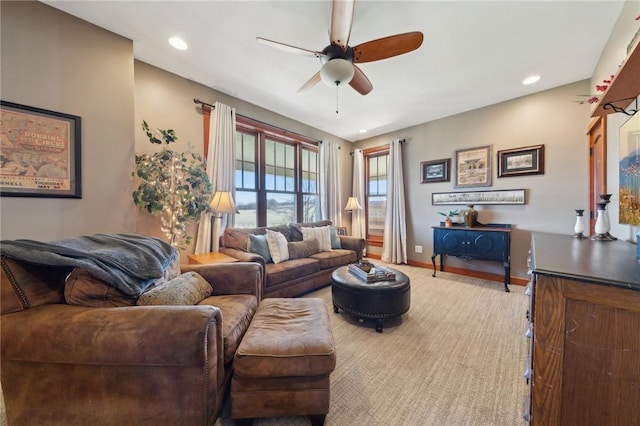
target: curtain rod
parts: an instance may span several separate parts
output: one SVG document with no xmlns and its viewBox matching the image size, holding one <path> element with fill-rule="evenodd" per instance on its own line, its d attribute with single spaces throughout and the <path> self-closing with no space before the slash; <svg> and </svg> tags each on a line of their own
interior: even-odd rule
<svg viewBox="0 0 640 426">
<path fill-rule="evenodd" d="M 324 142 L 321 140 L 317 142 L 320 144 L 321 144 Z M 338 146 L 339 151 L 341 148 L 341 146 Z"/>
<path fill-rule="evenodd" d="M 406 139 L 402 139 L 400 140 L 399 141 L 399 142 L 401 145 L 407 142 L 407 140 Z M 351 151 L 350 154 L 352 157 L 354 153 L 354 151 Z"/>
<path fill-rule="evenodd" d="M 258 120 L 246 116 L 241 114 L 236 114 L 236 115 L 261 124 L 281 131 L 284 135 L 289 134 L 296 135 L 309 141 L 313 141 L 317 143 L 321 143 L 322 141 L 317 139 L 306 136 L 274 125 Z M 213 105 L 195 98 L 193 98 L 194 103 L 199 104 L 210 107 L 212 110 L 215 109 L 215 105 Z"/>
<path fill-rule="evenodd" d="M 211 109 L 215 109 L 215 105 L 210 104 L 206 102 L 200 100 L 196 98 L 194 98 L 193 101 L 194 103 L 204 105 L 202 106 L 207 106 L 211 108 Z"/>
</svg>

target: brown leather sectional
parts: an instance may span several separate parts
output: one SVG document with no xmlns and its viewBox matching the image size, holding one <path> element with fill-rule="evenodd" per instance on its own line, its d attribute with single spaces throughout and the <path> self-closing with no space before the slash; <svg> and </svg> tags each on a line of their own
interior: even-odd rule
<svg viewBox="0 0 640 426">
<path fill-rule="evenodd" d="M 181 265 L 181 272 L 196 271 L 211 284 L 214 293 L 194 306 L 136 306 L 94 307 L 68 305 L 65 299 L 65 279 L 72 270 L 68 267 L 43 267 L 2 257 L 1 262 L 1 377 L 8 425 L 107 425 L 124 424 L 147 425 L 209 425 L 214 423 L 229 385 L 233 356 L 259 304 L 263 280 L 262 266 L 257 263 L 237 263 L 206 265 Z M 114 306 L 103 293 L 105 306 Z"/>
</svg>

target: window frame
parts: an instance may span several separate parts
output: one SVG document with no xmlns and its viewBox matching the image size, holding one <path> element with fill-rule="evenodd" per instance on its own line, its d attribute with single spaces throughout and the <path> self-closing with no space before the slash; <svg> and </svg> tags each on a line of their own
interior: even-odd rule
<svg viewBox="0 0 640 426">
<path fill-rule="evenodd" d="M 302 183 L 302 150 L 314 151 L 319 161 L 319 141 L 243 116 L 236 116 L 236 131 L 255 134 L 257 147 L 256 152 L 256 171 L 257 179 L 255 191 L 247 192 L 256 192 L 257 206 L 256 226 L 267 226 L 267 193 L 295 194 L 296 206 L 296 222 L 302 222 L 304 217 L 303 208 L 305 195 L 314 195 L 319 196 L 319 181 L 316 187 L 317 193 L 303 192 Z M 282 191 L 266 189 L 265 181 L 266 163 L 266 155 L 265 151 L 267 139 L 280 143 L 286 144 L 294 147 L 294 172 L 295 178 L 294 191 Z"/>
<path fill-rule="evenodd" d="M 369 187 L 370 189 L 369 180 L 369 159 L 374 157 L 385 156 L 389 157 L 390 151 L 388 144 L 383 146 L 375 147 L 367 149 L 363 149 L 362 153 L 363 153 L 365 181 L 365 219 L 366 223 L 365 227 L 366 231 L 366 237 L 365 237 L 367 245 L 379 247 L 383 247 L 384 238 L 383 236 L 373 235 L 369 234 Z M 388 160 L 387 162 L 387 171 L 388 169 Z"/>
</svg>

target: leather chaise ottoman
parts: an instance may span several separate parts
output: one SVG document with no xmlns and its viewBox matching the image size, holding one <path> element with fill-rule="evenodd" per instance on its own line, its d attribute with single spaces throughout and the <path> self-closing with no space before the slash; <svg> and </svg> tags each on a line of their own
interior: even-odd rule
<svg viewBox="0 0 640 426">
<path fill-rule="evenodd" d="M 231 410 L 233 419 L 240 423 L 250 423 L 252 418 L 279 416 L 310 416 L 313 425 L 322 425 L 329 410 L 330 394 L 329 376 L 336 366 L 335 348 L 327 310 L 321 298 L 270 298 L 262 301 L 257 310 L 248 329 L 235 354 L 231 390 Z"/>
</svg>

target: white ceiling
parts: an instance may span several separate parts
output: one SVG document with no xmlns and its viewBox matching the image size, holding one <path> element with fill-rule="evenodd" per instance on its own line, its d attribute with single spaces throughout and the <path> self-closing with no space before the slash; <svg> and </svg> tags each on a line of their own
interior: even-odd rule
<svg viewBox="0 0 640 426">
<path fill-rule="evenodd" d="M 425 40 L 418 50 L 386 60 L 358 65 L 373 83 L 373 91 L 364 97 L 346 85 L 338 90 L 339 114 L 336 114 L 336 89 L 320 83 L 302 94 L 296 92 L 321 66 L 319 60 L 271 48 L 257 43 L 256 36 L 315 51 L 328 45 L 330 1 L 49 1 L 45 3 L 132 40 L 137 59 L 350 141 L 356 141 L 577 81 L 590 78 L 623 5 L 624 1 L 390 1 L 356 0 L 350 45 L 354 46 L 370 40 L 408 31 L 422 31 Z M 179 51 L 169 46 L 167 39 L 176 34 L 189 43 L 189 50 Z M 524 78 L 535 73 L 542 75 L 542 81 L 530 86 L 520 84 Z"/>
</svg>

